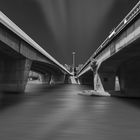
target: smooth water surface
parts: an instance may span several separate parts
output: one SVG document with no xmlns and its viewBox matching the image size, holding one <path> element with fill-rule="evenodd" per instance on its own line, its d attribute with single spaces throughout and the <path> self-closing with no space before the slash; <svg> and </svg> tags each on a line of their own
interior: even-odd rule
<svg viewBox="0 0 140 140">
<path fill-rule="evenodd" d="M 25 98 L 24 96 L 20 97 L 16 95 L 6 95 L 6 98 L 1 100 L 0 121 L 0 140 L 125 140 L 135 140 L 140 138 L 140 99 L 117 98 L 109 97 L 102 97 L 84 96 L 77 94 L 81 91 L 88 88 L 84 86 L 74 85 L 64 85 L 53 87 L 48 89 L 42 86 L 39 91 L 37 85 L 28 85 L 28 88 L 30 88 L 30 92 L 27 92 Z"/>
</svg>

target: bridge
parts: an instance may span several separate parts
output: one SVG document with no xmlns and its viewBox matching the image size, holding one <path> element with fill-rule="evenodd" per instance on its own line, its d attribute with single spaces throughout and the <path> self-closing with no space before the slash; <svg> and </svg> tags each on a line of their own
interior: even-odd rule
<svg viewBox="0 0 140 140">
<path fill-rule="evenodd" d="M 25 87 L 27 82 L 30 70 L 40 73 L 42 78 L 41 78 L 43 83 L 44 82 L 48 84 L 53 83 L 53 84 L 68 83 L 69 79 L 69 78 L 72 74 L 62 65 L 43 49 L 24 32 L 14 23 L 5 15 L 1 12 L 0 13 L 0 87 L 1 91 L 8 92 L 24 92 Z"/>
<path fill-rule="evenodd" d="M 83 66 L 77 73 L 75 78 L 79 84 L 91 85 L 95 91 L 101 94 L 109 93 L 112 96 L 132 96 L 139 97 L 140 87 L 139 85 L 140 81 L 140 51 L 139 47 L 140 43 L 140 1 L 136 5 L 126 16 L 118 25 L 117 27 L 112 30 L 108 36 L 92 55 Z M 75 80 L 71 73 L 61 64 L 56 60 L 42 48 L 5 15 L 1 11 L 0 14 L 0 64 L 0 90 L 6 92 L 24 92 L 25 87 L 27 83 L 30 71 L 34 71 L 41 74 L 41 79 L 43 83 L 50 84 L 70 83 L 70 78 L 75 84 Z"/>
<path fill-rule="evenodd" d="M 77 73 L 77 77 L 76 77 L 79 84 L 83 84 L 92 85 L 95 91 L 99 93 L 100 94 L 105 93 L 103 94 L 108 93 L 112 96 L 135 97 L 139 97 L 140 95 L 140 41 L 140 3 L 139 1 L 136 5 L 128 14 L 119 24 L 108 36 L 105 40 L 97 49 L 93 54 L 87 61 L 83 66 Z"/>
<path fill-rule="evenodd" d="M 73 65 L 73 73 L 70 72 L 61 64 L 43 49 L 5 15 L 0 11 L 0 140 L 38 140 L 43 139 L 52 140 L 110 140 L 114 139 L 121 140 L 128 139 L 126 140 L 138 139 L 140 136 L 140 98 L 114 98 L 104 97 L 102 98 L 93 96 L 91 97 L 87 97 L 89 91 L 100 96 L 106 95 L 124 97 L 140 97 L 140 0 L 136 5 L 118 25 L 117 27 L 112 30 L 108 36 L 86 62 L 76 73 Z M 35 78 L 38 77 L 38 73 L 42 82 L 35 84 L 29 84 L 28 81 L 31 76 Z M 87 96 L 81 96 L 80 93 L 83 93 Z M 11 94 L 14 93 L 24 93 L 26 94 Z M 54 84 L 58 86 L 48 86 Z"/>
</svg>

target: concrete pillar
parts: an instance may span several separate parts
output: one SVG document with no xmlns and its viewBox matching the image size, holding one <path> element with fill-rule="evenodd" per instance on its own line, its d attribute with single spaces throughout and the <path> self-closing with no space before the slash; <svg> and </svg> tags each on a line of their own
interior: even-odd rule
<svg viewBox="0 0 140 140">
<path fill-rule="evenodd" d="M 94 89 L 97 91 L 104 92 L 108 91 L 106 92 L 110 91 L 114 91 L 115 89 L 115 73 L 113 72 L 99 72 L 101 73 L 97 72 L 96 71 L 94 78 Z"/>
<path fill-rule="evenodd" d="M 27 59 L 1 59 L 0 62 L 0 90 L 6 92 L 24 92 L 25 87 L 27 83 L 29 73 L 31 65 L 31 61 Z"/>
<path fill-rule="evenodd" d="M 81 85 L 79 84 L 81 84 L 79 79 L 77 79 L 77 84 Z"/>
<path fill-rule="evenodd" d="M 95 73 L 94 78 L 94 90 L 102 92 L 105 92 L 105 90 L 102 83 L 101 79 L 98 73 Z"/>
</svg>

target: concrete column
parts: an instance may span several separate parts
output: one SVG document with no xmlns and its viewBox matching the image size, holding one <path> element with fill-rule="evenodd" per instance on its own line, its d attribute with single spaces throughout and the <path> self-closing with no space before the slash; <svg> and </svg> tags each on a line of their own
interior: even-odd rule
<svg viewBox="0 0 140 140">
<path fill-rule="evenodd" d="M 98 73 L 95 73 L 94 78 L 94 90 L 101 92 L 105 92 L 105 90 L 102 83 L 101 79 Z"/>
<path fill-rule="evenodd" d="M 77 79 L 77 84 L 81 85 L 79 84 L 81 84 L 79 79 Z"/>
<path fill-rule="evenodd" d="M 0 63 L 0 90 L 6 92 L 24 92 L 25 87 L 27 83 L 29 73 L 31 65 L 31 61 L 27 59 L 10 59 L 2 60 L 1 58 Z"/>
<path fill-rule="evenodd" d="M 94 89 L 97 91 L 103 92 L 110 91 L 114 91 L 115 89 L 115 73 L 113 72 L 101 72 L 103 73 L 100 72 L 99 74 L 97 71 L 94 77 Z"/>
</svg>

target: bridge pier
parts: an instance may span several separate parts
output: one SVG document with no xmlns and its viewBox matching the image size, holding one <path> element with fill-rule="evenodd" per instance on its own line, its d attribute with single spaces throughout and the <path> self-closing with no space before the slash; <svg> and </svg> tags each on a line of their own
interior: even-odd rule
<svg viewBox="0 0 140 140">
<path fill-rule="evenodd" d="M 98 91 L 96 92 L 106 93 L 106 92 L 110 94 L 111 93 L 113 92 L 114 94 L 114 91 L 118 90 L 118 81 L 115 80 L 118 78 L 117 73 L 117 69 L 119 69 L 115 66 L 110 65 L 112 64 L 105 62 L 107 63 L 103 62 L 105 63 L 101 62 L 103 63 L 99 63 L 97 67 L 96 66 L 94 70 L 93 68 L 94 72 L 94 90 Z M 116 62 L 115 64 L 117 64 Z"/>
<path fill-rule="evenodd" d="M 41 74 L 41 79 L 42 83 L 45 83 L 49 85 L 58 84 L 69 84 L 70 82 L 69 75 L 66 74 L 62 75 L 58 75 L 47 73 L 45 74 Z"/>
<path fill-rule="evenodd" d="M 127 52 L 127 55 L 123 54 L 124 55 L 117 55 L 120 57 L 113 57 L 101 63 L 101 64 L 97 70 L 94 80 L 95 86 L 95 90 L 104 92 L 108 92 L 111 96 L 115 96 L 132 97 L 140 97 L 140 55 L 138 54 L 136 55 L 132 53 L 132 50 L 129 56 Z"/>
<path fill-rule="evenodd" d="M 98 74 L 98 71 L 95 75 L 94 82 L 94 89 L 97 91 L 105 92 L 108 91 L 114 91 L 115 89 L 115 73 L 113 72 L 99 72 Z"/>
<path fill-rule="evenodd" d="M 0 90 L 3 92 L 11 92 L 15 93 L 24 92 L 25 87 L 27 83 L 29 73 L 31 65 L 31 61 L 28 59 L 22 58 L 14 59 L 10 58 L 6 58 L 4 59 L 0 59 Z"/>
</svg>

